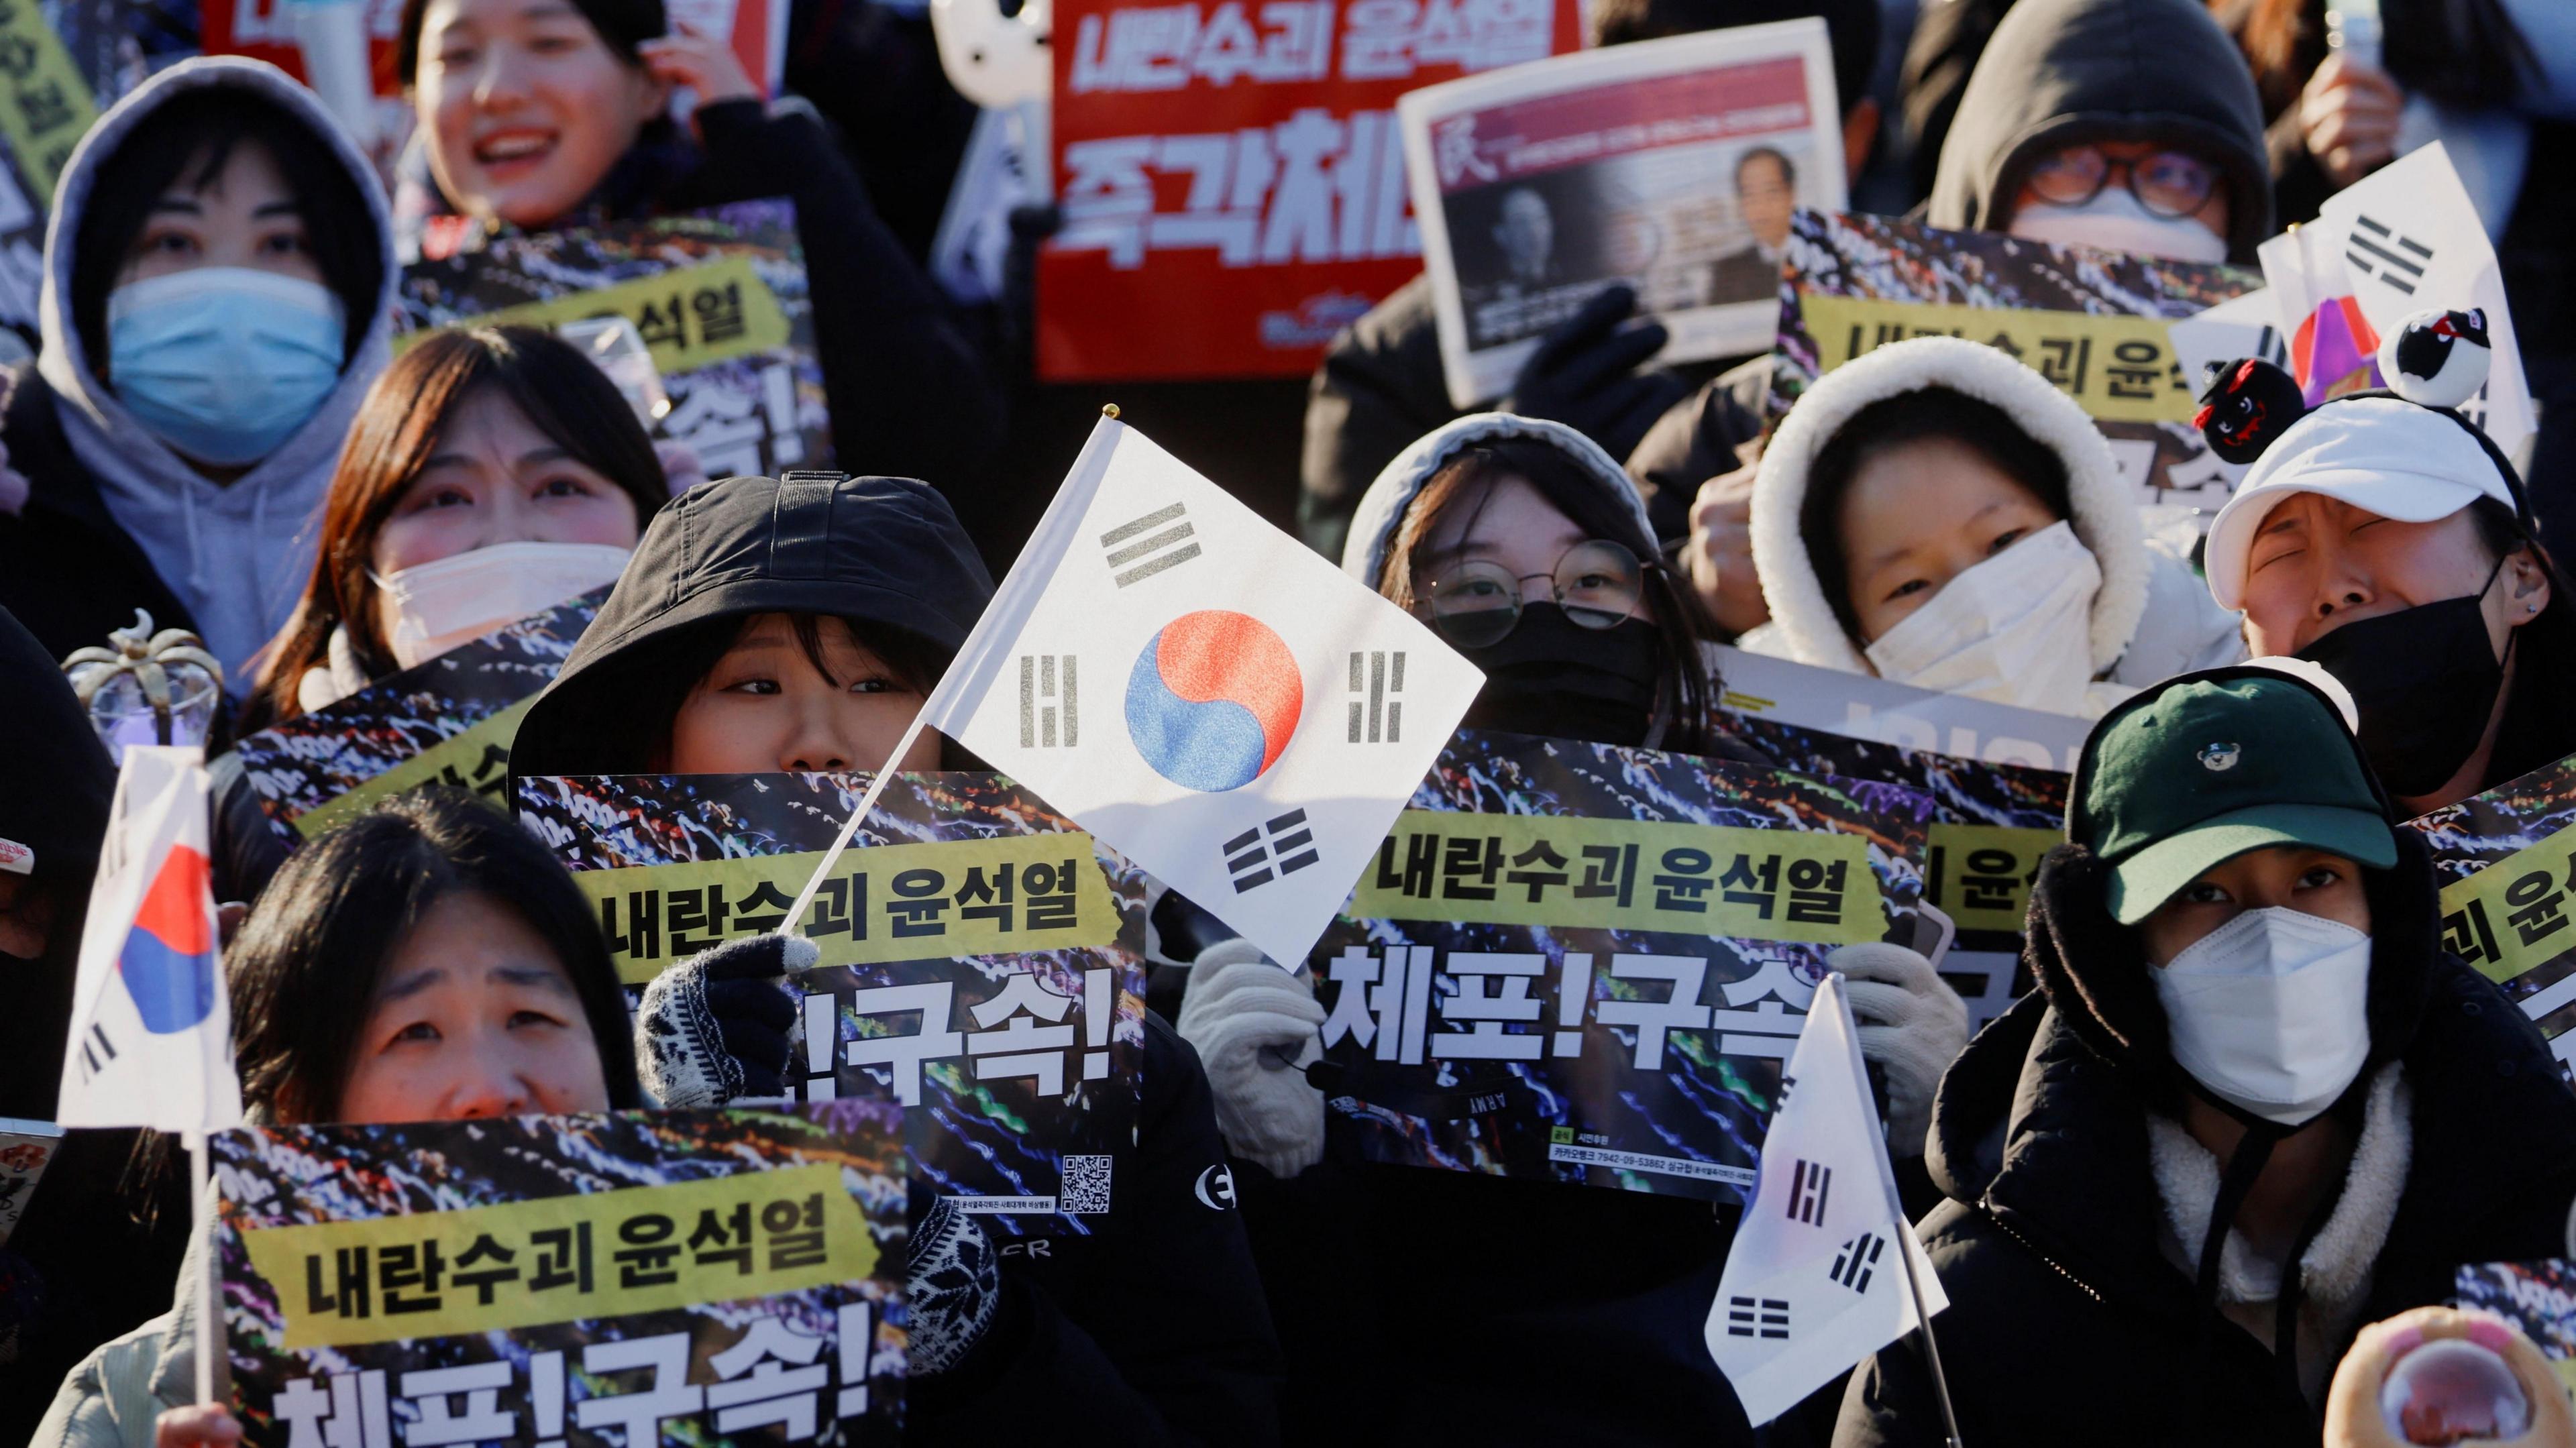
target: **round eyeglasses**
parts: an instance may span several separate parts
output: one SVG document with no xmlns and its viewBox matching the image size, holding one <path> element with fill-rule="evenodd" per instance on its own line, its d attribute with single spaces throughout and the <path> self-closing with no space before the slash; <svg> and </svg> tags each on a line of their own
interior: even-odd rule
<svg viewBox="0 0 2576 1448">
<path fill-rule="evenodd" d="M 1502 640 L 1518 625 L 1523 607 L 1521 585 L 1530 578 L 1548 578 L 1555 602 L 1576 625 L 1597 631 L 1610 628 L 1632 615 L 1642 598 L 1644 566 L 1630 549 L 1610 540 L 1591 540 L 1571 547 L 1548 574 L 1515 575 L 1509 568 L 1488 560 L 1471 560 L 1451 565 L 1434 576 L 1418 609 L 1453 643 L 1470 648 L 1489 646 Z"/>
<path fill-rule="evenodd" d="M 2191 216 L 2207 203 L 2217 186 L 2217 169 L 2195 157 L 2178 151 L 2158 151 L 2130 160 L 2113 159 L 2096 146 L 2084 145 L 2061 150 L 2036 163 L 2026 179 L 2033 192 L 2043 201 L 2062 206 L 2079 206 L 2090 202 L 2105 188 L 2114 170 L 2124 174 L 2126 187 L 2150 213 L 2171 219 Z"/>
</svg>

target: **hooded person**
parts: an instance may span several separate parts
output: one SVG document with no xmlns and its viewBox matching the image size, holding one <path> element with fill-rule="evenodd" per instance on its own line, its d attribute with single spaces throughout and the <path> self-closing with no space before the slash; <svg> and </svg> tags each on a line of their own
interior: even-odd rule
<svg viewBox="0 0 2576 1448">
<path fill-rule="evenodd" d="M 908 754 L 890 757 L 993 595 L 992 580 L 949 505 L 924 482 L 794 472 L 781 479 L 734 477 L 691 489 L 654 516 L 617 585 L 555 679 L 530 705 L 512 747 L 512 775 L 925 770 L 979 765 L 926 730 Z M 999 1253 L 967 1214 L 922 1191 L 907 1268 L 914 1302 L 907 1428 L 912 1441 L 941 1445 L 1057 1433 L 1071 1420 L 1089 1436 L 1139 1445 L 1276 1442 L 1277 1345 L 1238 1213 L 1197 1188 L 1225 1159 L 1198 1055 L 1158 1015 L 1147 1014 L 1136 1141 L 1114 1154 L 1114 1207 L 1044 1252 Z M 665 1106 L 718 1106 L 742 1097 L 780 1095 L 795 1004 L 776 982 L 817 958 L 809 941 L 776 934 L 739 939 L 668 968 L 645 989 L 636 1034 L 646 1084 Z"/>
<path fill-rule="evenodd" d="M 2576 609 L 2512 464 L 2477 427 L 2453 409 L 2483 382 L 2487 357 L 2482 314 L 2425 312 L 2410 318 L 2382 345 L 2381 370 L 2393 389 L 2344 395 L 2302 414 L 2297 384 L 2264 361 L 2232 363 L 2211 390 L 2204 428 L 2215 447 L 2253 465 L 2212 524 L 2205 555 L 2208 589 L 2222 606 L 2244 610 L 2244 636 L 2255 656 L 2294 655 L 2323 665 L 2360 701 L 2360 738 L 2377 772 L 2410 815 L 2443 807 L 2576 753 Z"/>
<path fill-rule="evenodd" d="M 2095 725 L 2075 771 L 2067 839 L 2044 859 L 2029 907 L 2027 957 L 2039 987 L 1978 1035 L 1941 1082 L 1928 1165 L 1946 1198 L 1916 1229 L 1951 1304 L 1934 1322 L 1963 1440 L 1993 1445 L 2316 1443 L 2328 1375 L 2361 1324 L 2450 1298 L 2457 1265 L 2557 1254 L 2576 1189 L 2576 1108 L 2536 1027 L 2496 986 L 2444 949 L 2432 859 L 2421 836 L 2401 826 L 2347 724 L 2349 702 L 2321 670 L 2247 665 L 2180 676 L 2129 700 Z M 1914 1345 L 1902 1342 L 1880 1352 L 1850 1379 L 1834 1441 L 1841 1448 L 1944 1441 L 1934 1386 Z"/>
<path fill-rule="evenodd" d="M 1771 617 L 1743 646 L 1812 664 L 2064 715 L 2096 713 L 2132 688 L 2244 657 L 2234 616 L 2214 606 L 2180 546 L 2146 537 L 2131 487 L 2119 477 L 2107 443 L 2083 410 L 2038 373 L 1998 350 L 1961 339 L 1928 336 L 1876 349 L 1825 375 L 1807 389 L 1762 454 L 1751 497 L 1752 552 Z"/>
<path fill-rule="evenodd" d="M 9 700 L 9 748 L 0 751 L 0 969 L 9 983 L 0 1046 L 0 1117 L 46 1122 L 55 1119 L 87 905 L 110 815 L 117 774 L 85 711 L 46 647 L 0 609 L 0 696 Z M 0 1441 L 26 1442 L 56 1383 L 91 1348 L 162 1310 L 179 1257 L 173 1233 L 156 1237 L 140 1228 L 117 1184 L 135 1132 L 74 1132 L 60 1142 L 0 1256 L 0 1340 L 15 1350 L 0 1357 Z"/>
<path fill-rule="evenodd" d="M 145 608 L 159 627 L 188 627 L 206 641 L 236 691 L 247 682 L 249 659 L 285 622 L 312 559 L 310 524 L 359 401 L 385 363 L 397 279 L 386 203 L 371 166 L 311 92 L 262 61 L 212 57 L 187 60 L 153 77 L 107 111 L 76 146 L 57 183 L 46 242 L 38 363 L 0 381 L 0 446 L 31 488 L 14 516 L 0 515 L 0 598 L 57 657 L 102 640 Z"/>
<path fill-rule="evenodd" d="M 1291 1361 L 1284 1423 L 1290 1441 L 1655 1443 L 1755 1441 L 1733 1391 L 1706 1352 L 1701 1330 L 1732 1231 L 1700 1201 L 1328 1158 L 1324 1098 L 1293 1066 L 1326 1017 L 1306 971 L 1285 972 L 1239 940 L 1207 948 L 1196 962 L 1178 1023 L 1207 1062 L 1246 1215 Z M 1639 493 L 1601 447 L 1562 423 L 1495 412 L 1460 418 L 1407 447 L 1361 498 L 1342 560 L 1345 571 L 1420 617 L 1487 674 L 1465 726 L 1668 750 L 1767 767 L 1775 762 L 1725 733 L 1694 603 L 1657 561 Z M 1896 1153 L 1924 1131 L 1933 1083 L 1967 1037 L 1966 1007 L 1916 953 L 1869 944 L 1836 951 L 1832 964 L 1849 974 L 1865 1052 L 1886 1071 Z M 1498 1271 L 1495 1264 L 1527 1258 L 1530 1242 L 1549 1243 L 1544 1273 Z"/>
<path fill-rule="evenodd" d="M 1938 173 L 1919 219 L 1937 228 L 2002 232 L 2043 242 L 2103 247 L 2183 261 L 2254 263 L 2256 246 L 2273 232 L 2261 108 L 2243 57 L 2195 0 L 2021 0 L 1996 24 L 2000 3 L 1954 0 L 1927 8 L 1919 36 L 1992 32 L 1940 148 Z M 1731 634 L 1749 633 L 1766 615 L 1744 516 L 1753 478 L 1746 452 L 1759 446 L 1769 373 L 1767 357 L 1720 377 L 1665 414 L 1626 459 L 1664 512 L 1687 517 L 1683 561 L 1713 615 Z"/>
</svg>

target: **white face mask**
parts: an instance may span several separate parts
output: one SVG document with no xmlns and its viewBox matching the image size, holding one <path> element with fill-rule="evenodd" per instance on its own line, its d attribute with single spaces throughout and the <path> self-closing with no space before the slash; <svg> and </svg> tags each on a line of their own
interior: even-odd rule
<svg viewBox="0 0 2576 1448">
<path fill-rule="evenodd" d="M 2370 1052 L 2366 1005 L 2372 939 L 2353 927 L 2277 906 L 2246 911 L 2184 950 L 2152 975 L 2167 1017 L 2174 1057 L 2203 1087 L 2242 1110 L 2288 1127 L 2303 1124 L 2333 1104 L 2357 1077 Z"/>
<path fill-rule="evenodd" d="M 479 636 L 617 580 L 631 551 L 614 546 L 520 541 L 484 547 L 374 578 L 380 591 L 388 648 L 406 670 Z"/>
<path fill-rule="evenodd" d="M 1881 677 L 1923 688 L 2063 714 L 2080 714 L 2091 677 L 2091 607 L 2101 583 L 2097 562 L 2064 521 L 2030 535 L 1951 579 L 1936 595 L 1865 648 L 1865 655 Z"/>
<path fill-rule="evenodd" d="M 2107 185 L 2092 200 L 2074 207 L 2035 201 L 2017 211 L 2007 231 L 2014 236 L 2056 245 L 2079 245 L 2193 263 L 2219 263 L 2227 260 L 2227 241 L 2193 217 L 2162 218 L 2149 211 L 2125 185 Z"/>
</svg>

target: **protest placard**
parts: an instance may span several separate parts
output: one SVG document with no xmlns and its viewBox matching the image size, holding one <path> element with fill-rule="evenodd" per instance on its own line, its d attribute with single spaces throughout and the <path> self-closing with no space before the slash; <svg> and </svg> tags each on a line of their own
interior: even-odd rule
<svg viewBox="0 0 2576 1448">
<path fill-rule="evenodd" d="M 1788 248 L 1787 292 L 1780 315 L 1768 412 L 1776 422 L 1815 378 L 1875 347 L 1926 334 L 1960 337 L 1993 345 L 2038 371 L 2086 409 L 2104 433 L 2125 479 L 2136 485 L 2140 503 L 2179 503 L 2214 510 L 2231 492 L 2243 468 L 2218 459 L 2192 424 L 2202 380 L 2182 367 L 2168 324 L 2260 288 L 2262 278 L 2251 270 L 2041 243 L 1994 232 L 1954 232 L 1881 217 L 1801 212 L 1794 220 Z"/>
<path fill-rule="evenodd" d="M 267 1448 L 499 1442 L 616 1443 L 891 1443 L 898 1435 L 906 1343 L 897 1305 L 908 1223 L 901 1114 L 890 1102 L 849 1100 L 776 1110 L 686 1111 L 397 1124 L 251 1128 L 219 1134 L 212 1143 L 220 1210 L 215 1241 L 236 1410 L 252 1444 Z"/>
<path fill-rule="evenodd" d="M 2554 1258 L 2529 1261 L 2463 1264 L 2456 1269 L 2453 1299 L 2455 1306 L 2487 1310 L 2505 1318 L 2522 1331 L 2542 1353 L 2568 1391 L 2576 1395 L 2576 1262 Z"/>
<path fill-rule="evenodd" d="M 1036 359 L 1043 380 L 1306 375 L 1337 331 L 1420 270 L 1421 239 L 1409 207 L 1394 101 L 1413 86 L 1543 58 L 1581 44 L 1577 0 L 1062 0 L 1053 11 L 1052 165 L 1064 226 L 1037 257 Z"/>
<path fill-rule="evenodd" d="M 2407 822 L 2430 844 L 2441 889 L 2444 947 L 2494 981 L 2538 1025 L 2565 1074 L 2576 1080 L 2576 937 L 2568 910 L 2570 890 L 2576 890 L 2576 835 L 2561 835 L 2576 814 L 2576 757 L 2530 773 Z"/>
<path fill-rule="evenodd" d="M 1070 1220 L 1106 1210 L 1114 1150 L 1132 1144 L 1144 1034 L 1143 873 L 1005 777 L 984 772 L 896 776 L 809 909 L 802 932 L 821 949 L 821 966 L 801 976 L 804 1057 L 790 1068 L 800 1097 L 889 1096 L 908 1107 L 914 1169 L 964 1206 L 1028 1235 L 1079 1229 Z M 787 912 L 867 783 L 863 776 L 802 774 L 520 778 L 515 802 L 521 822 L 556 851 L 598 913 L 613 959 L 630 983 L 724 941 L 785 927 Z"/>
<path fill-rule="evenodd" d="M 1912 937 L 1932 802 L 1899 786 L 1801 776 L 1640 749 L 1466 731 L 1455 736 L 1308 961 L 1328 1013 L 1322 1032 L 1331 1149 L 1348 1158 L 1732 1201 L 1749 1194 L 1763 1130 L 1826 957 L 1836 945 Z"/>
<path fill-rule="evenodd" d="M 64 1129 L 50 1122 L 0 1118 L 0 1245 L 4 1245 L 21 1218 L 45 1170 L 62 1143 Z"/>
<path fill-rule="evenodd" d="M 407 266 L 402 285 L 399 349 L 424 330 L 466 323 L 553 326 L 585 318 L 621 316 L 634 324 L 660 372 L 670 407 L 651 424 L 654 438 L 688 444 L 712 478 L 831 467 L 830 427 L 805 264 L 792 201 L 774 198 L 637 221 L 495 235 L 476 248 Z"/>
<path fill-rule="evenodd" d="M 0 5 L 0 110 L 0 322 L 34 329 L 42 280 L 42 251 L 54 185 L 74 146 L 103 106 L 115 99 L 112 77 L 83 69 L 66 37 L 79 13 L 74 0 L 58 5 L 12 0 Z"/>
<path fill-rule="evenodd" d="M 508 751 L 525 708 L 555 675 L 609 593 L 603 588 L 515 623 L 370 685 L 343 700 L 244 737 L 235 746 L 249 784 L 279 834 L 296 845 L 380 800 L 415 787 L 437 783 L 472 790 L 506 810 Z"/>
<path fill-rule="evenodd" d="M 1813 17 L 1618 46 L 1412 91 L 1399 104 L 1415 212 L 1420 220 L 1450 400 L 1462 409 L 1502 395 L 1545 333 L 1609 283 L 1626 281 L 1672 334 L 1663 359 L 1685 361 L 1761 350 L 1774 336 L 1790 210 L 1799 205 L 1839 211 L 1846 199 L 1839 110 L 1825 24 Z"/>
</svg>

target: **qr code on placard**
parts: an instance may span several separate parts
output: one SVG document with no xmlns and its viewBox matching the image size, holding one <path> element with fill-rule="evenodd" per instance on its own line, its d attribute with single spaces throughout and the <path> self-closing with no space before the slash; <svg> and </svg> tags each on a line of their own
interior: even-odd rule
<svg viewBox="0 0 2576 1448">
<path fill-rule="evenodd" d="M 1104 1154 L 1068 1154 L 1063 1157 L 1059 1198 L 1059 1208 L 1066 1215 L 1106 1214 L 1110 1209 L 1113 1156 Z"/>
</svg>

